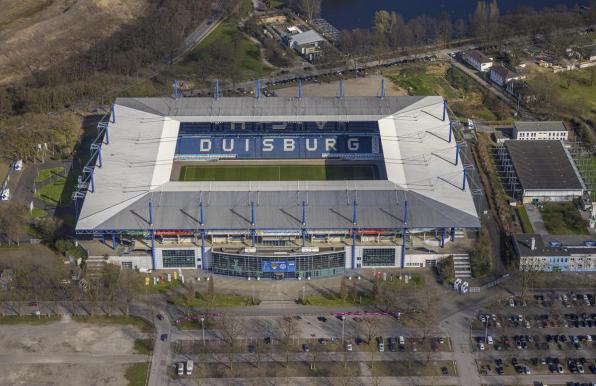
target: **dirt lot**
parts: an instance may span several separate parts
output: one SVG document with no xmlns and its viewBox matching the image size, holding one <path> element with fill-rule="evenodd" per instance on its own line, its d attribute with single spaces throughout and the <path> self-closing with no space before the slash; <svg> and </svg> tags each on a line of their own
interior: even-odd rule
<svg viewBox="0 0 596 386">
<path fill-rule="evenodd" d="M 346 96 L 374 96 L 380 94 L 380 87 L 382 76 L 378 75 L 373 75 L 362 78 L 357 78 L 344 80 L 344 92 Z M 332 82 L 327 82 L 303 84 L 303 95 L 308 96 L 337 96 L 339 93 L 339 80 Z M 407 93 L 393 84 L 389 79 L 385 78 L 385 94 L 388 96 L 394 96 L 407 95 Z M 276 93 L 281 96 L 297 96 L 297 86 L 293 86 L 287 88 L 277 89 Z"/>
<path fill-rule="evenodd" d="M 29 70 L 44 68 L 58 60 L 87 49 L 91 43 L 111 34 L 124 24 L 128 23 L 143 14 L 147 0 L 0 0 L 0 72 L 0 85 L 15 81 L 29 74 Z"/>
<path fill-rule="evenodd" d="M 145 361 L 147 357 L 134 354 L 133 346 L 135 338 L 143 337 L 142 333 L 132 326 L 119 326 L 115 325 L 103 326 L 75 322 L 68 319 L 63 319 L 59 322 L 43 325 L 3 325 L 0 329 L 0 385 L 126 385 L 125 373 L 128 363 Z"/>
<path fill-rule="evenodd" d="M 86 385 L 126 385 L 128 381 L 124 378 L 124 374 L 128 365 L 92 365 L 71 364 L 57 365 L 53 364 L 47 365 L 6 365 L 0 364 L 0 385 L 11 385 L 15 386 L 28 385 L 71 385 L 75 386 Z"/>
</svg>

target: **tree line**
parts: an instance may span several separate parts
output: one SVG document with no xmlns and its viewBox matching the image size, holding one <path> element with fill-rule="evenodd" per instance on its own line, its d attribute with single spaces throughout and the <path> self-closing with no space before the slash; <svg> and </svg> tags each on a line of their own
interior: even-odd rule
<svg viewBox="0 0 596 386">
<path fill-rule="evenodd" d="M 0 264 L 0 271 L 7 270 L 5 287 L 0 292 L 0 314 L 4 314 L 20 316 L 27 314 L 31 307 L 37 308 L 43 314 L 60 314 L 60 307 L 67 308 L 73 315 L 87 315 L 92 317 L 101 314 L 109 316 L 117 314 L 130 315 L 130 306 L 144 294 L 143 277 L 134 270 L 121 270 L 118 266 L 106 263 L 97 276 L 88 278 L 83 281 L 71 281 L 70 276 L 73 271 L 71 266 L 63 264 L 59 258 L 32 256 L 17 260 L 3 260 Z"/>
<path fill-rule="evenodd" d="M 419 46 L 434 45 L 445 46 L 456 40 L 469 39 L 480 42 L 498 41 L 520 35 L 542 34 L 547 37 L 557 34 L 559 30 L 590 25 L 596 22 L 596 1 L 592 0 L 586 8 L 559 6 L 538 11 L 532 8 L 523 6 L 511 12 L 501 14 L 496 0 L 490 1 L 479 1 L 473 14 L 467 19 L 453 20 L 445 10 L 437 16 L 422 15 L 407 21 L 398 13 L 382 10 L 375 12 L 373 29 L 342 30 L 339 46 L 345 52 L 366 55 L 389 49 L 402 49 Z"/>
</svg>

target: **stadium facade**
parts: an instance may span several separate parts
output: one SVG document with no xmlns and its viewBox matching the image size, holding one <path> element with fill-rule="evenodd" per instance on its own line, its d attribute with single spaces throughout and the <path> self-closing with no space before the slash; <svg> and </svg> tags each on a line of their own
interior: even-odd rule
<svg viewBox="0 0 596 386">
<path fill-rule="evenodd" d="M 273 278 L 311 278 L 329 276 L 364 267 L 420 267 L 451 253 L 449 243 L 481 227 L 468 182 L 468 166 L 463 164 L 443 97 L 397 97 L 143 98 L 117 98 L 108 121 L 100 122 L 97 142 L 92 146 L 93 158 L 84 170 L 74 197 L 80 209 L 76 229 L 79 239 L 89 241 L 91 255 L 103 256 L 126 267 L 149 269 L 200 269 L 233 276 Z M 328 175 L 311 179 L 302 175 L 300 168 L 314 165 Z M 226 170 L 231 170 L 242 180 L 225 179 Z M 360 170 L 356 173 L 337 174 L 333 170 Z M 361 174 L 367 167 L 375 172 Z M 272 179 L 271 169 L 279 173 Z"/>
</svg>

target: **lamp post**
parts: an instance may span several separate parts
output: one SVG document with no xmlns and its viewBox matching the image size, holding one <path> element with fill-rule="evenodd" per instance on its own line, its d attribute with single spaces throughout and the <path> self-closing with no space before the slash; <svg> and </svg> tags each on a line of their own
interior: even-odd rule
<svg viewBox="0 0 596 386">
<path fill-rule="evenodd" d="M 344 333 L 345 329 L 344 331 L 345 321 L 345 317 L 343 314 L 341 318 L 342 322 L 342 336 L 341 341 L 343 346 L 344 340 Z"/>
<path fill-rule="evenodd" d="M 200 318 L 200 319 L 202 327 L 202 336 L 203 344 L 205 347 L 205 337 L 204 322 L 205 318 L 203 317 Z"/>
</svg>

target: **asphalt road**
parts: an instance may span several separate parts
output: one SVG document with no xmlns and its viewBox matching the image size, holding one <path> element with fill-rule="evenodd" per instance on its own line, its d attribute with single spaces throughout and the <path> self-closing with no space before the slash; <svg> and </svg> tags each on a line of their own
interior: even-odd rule
<svg viewBox="0 0 596 386">
<path fill-rule="evenodd" d="M 178 62 L 190 51 L 195 47 L 217 27 L 222 23 L 222 14 L 223 0 L 218 0 L 213 4 L 211 14 L 209 18 L 201 23 L 193 32 L 186 37 L 178 51 L 177 55 L 173 59 L 174 63 Z"/>
</svg>

